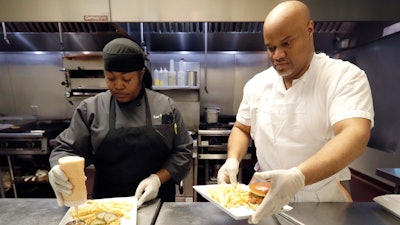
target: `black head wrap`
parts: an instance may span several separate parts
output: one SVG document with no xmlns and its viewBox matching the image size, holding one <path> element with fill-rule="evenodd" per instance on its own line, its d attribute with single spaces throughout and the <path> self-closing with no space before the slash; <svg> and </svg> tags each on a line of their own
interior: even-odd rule
<svg viewBox="0 0 400 225">
<path fill-rule="evenodd" d="M 138 44 L 131 40 L 126 38 L 116 38 L 104 46 L 103 51 L 104 67 L 106 71 L 123 72 L 129 72 L 142 70 L 145 66 L 144 61 L 145 61 L 144 57 L 144 53 L 142 49 Z"/>
</svg>

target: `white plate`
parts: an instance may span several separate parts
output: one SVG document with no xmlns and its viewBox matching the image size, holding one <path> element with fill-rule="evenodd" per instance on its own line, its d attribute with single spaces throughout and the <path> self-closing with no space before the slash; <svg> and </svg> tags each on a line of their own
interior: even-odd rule
<svg viewBox="0 0 400 225">
<path fill-rule="evenodd" d="M 121 201 L 128 202 L 133 204 L 133 207 L 130 213 L 130 219 L 127 219 L 121 218 L 121 225 L 136 225 L 137 217 L 137 202 L 136 198 L 132 197 L 118 197 L 116 198 L 108 198 L 92 200 L 92 201 L 111 202 L 109 201 L 116 202 Z M 75 209 L 71 207 L 66 213 L 60 222 L 59 225 L 64 225 L 68 222 L 74 219 L 72 217 L 69 213 Z M 82 205 L 83 206 L 87 205 L 86 204 L 86 203 Z"/>
<path fill-rule="evenodd" d="M 381 205 L 386 209 L 391 212 L 395 215 L 399 217 L 400 217 L 400 194 L 386 194 L 388 195 L 384 195 L 378 196 L 373 198 L 374 201 Z"/>
<path fill-rule="evenodd" d="M 229 209 L 225 207 L 212 198 L 211 197 L 208 192 L 208 189 L 219 185 L 217 184 L 214 184 L 210 185 L 197 185 L 192 187 L 202 196 L 210 202 L 215 205 L 223 211 L 229 215 L 236 220 L 241 220 L 249 218 L 255 211 L 244 206 L 242 206 L 238 208 L 231 208 Z M 287 205 L 285 205 L 283 211 L 288 211 L 292 209 L 292 207 Z M 244 184 L 240 184 L 242 189 L 249 190 L 248 186 Z"/>
</svg>

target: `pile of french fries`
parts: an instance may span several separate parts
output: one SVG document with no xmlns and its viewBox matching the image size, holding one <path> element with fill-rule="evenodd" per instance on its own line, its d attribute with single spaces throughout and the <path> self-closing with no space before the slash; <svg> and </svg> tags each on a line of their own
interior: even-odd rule
<svg viewBox="0 0 400 225">
<path fill-rule="evenodd" d="M 99 217 L 98 215 L 100 215 L 105 212 L 115 214 L 118 218 L 109 223 L 106 223 L 106 225 L 119 225 L 121 221 L 121 218 L 130 219 L 130 213 L 133 208 L 133 203 L 126 201 L 108 201 L 92 200 L 88 200 L 85 205 L 79 207 L 77 211 L 73 210 L 70 211 L 70 215 L 75 219 L 83 220 L 90 225 L 92 221 Z"/>
<path fill-rule="evenodd" d="M 216 201 L 221 205 L 226 208 L 230 209 L 231 208 L 238 208 L 242 206 L 244 206 L 247 208 L 252 209 L 254 210 L 256 206 L 252 204 L 249 203 L 249 191 L 242 188 L 239 184 L 235 185 L 221 184 L 220 185 L 216 185 L 208 188 L 207 191 L 210 197 Z"/>
</svg>

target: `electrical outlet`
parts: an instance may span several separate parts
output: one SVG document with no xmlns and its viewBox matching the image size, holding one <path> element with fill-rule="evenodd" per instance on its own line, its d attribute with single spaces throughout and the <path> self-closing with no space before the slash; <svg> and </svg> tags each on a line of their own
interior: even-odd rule
<svg viewBox="0 0 400 225">
<path fill-rule="evenodd" d="M 39 106 L 35 105 L 31 105 L 31 112 L 33 116 L 37 117 L 38 115 L 38 110 Z"/>
</svg>

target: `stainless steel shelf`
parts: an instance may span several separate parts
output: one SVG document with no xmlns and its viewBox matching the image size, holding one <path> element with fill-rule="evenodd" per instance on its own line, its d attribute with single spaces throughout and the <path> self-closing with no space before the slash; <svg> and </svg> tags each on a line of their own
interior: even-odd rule
<svg viewBox="0 0 400 225">
<path fill-rule="evenodd" d="M 231 132 L 231 130 L 220 129 L 217 129 L 213 130 L 199 130 L 198 132 L 198 136 L 229 136 Z M 199 139 L 198 139 L 198 140 L 202 141 Z"/>
<path fill-rule="evenodd" d="M 227 154 L 198 154 L 198 159 L 209 160 L 218 160 L 225 159 L 227 158 Z M 247 153 L 243 158 L 243 160 L 250 160 L 252 156 L 250 153 Z"/>
</svg>

